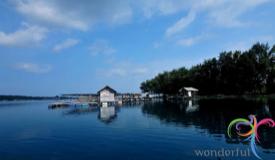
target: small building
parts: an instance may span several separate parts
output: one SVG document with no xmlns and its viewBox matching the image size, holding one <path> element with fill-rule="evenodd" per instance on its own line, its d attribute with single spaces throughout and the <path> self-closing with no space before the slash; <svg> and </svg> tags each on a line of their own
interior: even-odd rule
<svg viewBox="0 0 275 160">
<path fill-rule="evenodd" d="M 164 95 L 161 93 L 154 93 L 144 92 L 146 93 L 142 93 L 140 97 L 144 99 L 162 99 Z"/>
<path fill-rule="evenodd" d="M 67 99 L 76 100 L 77 102 L 86 103 L 92 103 L 94 104 L 98 102 L 98 96 L 97 94 L 87 93 L 76 93 L 72 94 L 65 94 L 61 95 L 61 99 Z"/>
<path fill-rule="evenodd" d="M 89 102 L 87 103 L 91 102 L 95 102 L 94 103 L 98 102 L 98 98 L 97 94 L 79 94 L 79 96 L 77 100 L 80 102 Z"/>
<path fill-rule="evenodd" d="M 199 90 L 193 87 L 184 87 L 179 90 L 180 95 L 184 95 L 182 96 L 190 98 L 197 94 Z"/>
<path fill-rule="evenodd" d="M 105 86 L 105 87 L 98 91 L 99 99 L 99 104 L 100 102 L 101 106 L 106 107 L 112 105 L 114 105 L 116 101 L 115 97 L 116 97 L 117 92 L 115 90 L 108 86 Z"/>
<path fill-rule="evenodd" d="M 139 93 L 119 93 L 108 85 L 106 85 L 106 86 L 97 92 L 96 94 L 92 93 L 80 93 L 68 94 L 64 94 L 60 97 L 66 99 L 70 99 L 74 101 L 74 102 L 81 103 L 89 104 L 91 106 L 97 105 L 102 106 L 108 106 L 121 105 L 124 103 L 132 103 L 141 102 L 142 100 L 143 99 L 141 94 Z"/>
<path fill-rule="evenodd" d="M 123 93 L 121 94 L 120 95 L 120 96 L 123 102 L 129 102 L 140 101 L 141 99 L 141 94 L 137 93 Z"/>
</svg>

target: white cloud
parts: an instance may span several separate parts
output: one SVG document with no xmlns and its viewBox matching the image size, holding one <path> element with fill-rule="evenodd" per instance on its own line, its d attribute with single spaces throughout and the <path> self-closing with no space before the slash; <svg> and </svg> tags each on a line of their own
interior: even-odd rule
<svg viewBox="0 0 275 160">
<path fill-rule="evenodd" d="M 187 16 L 182 17 L 182 18 L 169 27 L 166 31 L 166 36 L 170 36 L 180 32 L 187 28 L 195 19 L 197 14 L 204 14 L 205 19 L 209 24 L 213 24 L 217 26 L 228 27 L 237 27 L 244 26 L 250 24 L 250 22 L 249 21 L 245 21 L 240 17 L 243 15 L 248 11 L 253 9 L 265 3 L 271 1 L 269 0 L 241 0 L 243 1 L 235 0 L 226 1 L 208 0 L 197 0 L 199 1 L 194 1 L 191 3 L 184 3 L 186 4 L 186 8 L 180 8 L 184 11 L 188 12 Z M 175 12 L 179 8 L 175 7 L 174 7 Z"/>
<path fill-rule="evenodd" d="M 219 25 L 225 27 L 235 27 L 244 26 L 250 23 L 246 21 L 240 19 L 240 17 L 248 11 L 255 8 L 256 7 L 263 4 L 264 3 L 268 2 L 270 0 L 244 0 L 240 1 L 236 0 L 231 0 L 233 1 L 226 1 L 222 3 L 214 4 L 211 6 L 214 8 L 207 8 L 212 10 L 209 10 L 209 12 L 208 17 L 210 21 L 211 24 L 213 22 L 214 24 Z"/>
<path fill-rule="evenodd" d="M 264 3 L 271 1 L 272 0 L 231 0 L 227 1 L 217 0 L 168 0 L 141 0 L 137 1 L 131 0 L 118 0 L 114 1 L 104 0 L 89 0 L 80 2 L 73 0 L 49 0 L 45 1 L 29 0 L 11 0 L 17 11 L 29 19 L 30 21 L 54 26 L 71 28 L 84 31 L 89 29 L 92 25 L 100 23 L 111 24 L 121 24 L 129 22 L 132 18 L 133 14 L 137 14 L 141 13 L 142 17 L 150 18 L 154 16 L 162 16 L 181 13 L 189 13 L 180 19 L 169 27 L 166 31 L 166 35 L 172 35 L 178 33 L 183 30 L 191 24 L 199 14 L 203 14 L 203 17 L 211 24 L 219 25 L 225 27 L 232 27 L 241 26 L 247 23 L 241 19 L 241 16 L 250 10 Z"/>
<path fill-rule="evenodd" d="M 186 47 L 194 45 L 205 39 L 209 37 L 209 35 L 207 34 L 202 34 L 200 35 L 199 35 L 191 37 L 179 39 L 177 42 L 177 44 L 183 46 L 188 46 Z"/>
<path fill-rule="evenodd" d="M 248 50 L 251 46 L 250 42 L 238 41 L 240 42 L 236 42 L 227 44 L 227 46 L 223 49 L 226 51 L 230 51 L 234 50 L 233 51 L 237 50 L 244 51 Z"/>
<path fill-rule="evenodd" d="M 106 73 L 105 71 L 107 77 L 116 76 L 126 76 L 127 74 L 127 70 L 124 68 L 113 68 L 109 69 Z"/>
<path fill-rule="evenodd" d="M 166 36 L 170 36 L 175 34 L 178 33 L 184 29 L 193 22 L 196 16 L 195 12 L 191 11 L 190 11 L 187 16 L 182 18 L 174 24 L 167 29 L 166 32 Z"/>
<path fill-rule="evenodd" d="M 110 46 L 108 42 L 104 40 L 97 40 L 97 41 L 90 45 L 89 50 L 91 54 L 95 56 L 96 55 L 110 55 L 116 52 L 116 50 Z"/>
<path fill-rule="evenodd" d="M 247 50 L 254 44 L 258 42 L 263 43 L 274 44 L 275 41 L 275 37 L 270 35 L 263 35 L 261 36 L 257 36 L 235 42 L 230 42 L 227 44 L 225 44 L 225 45 L 222 49 L 227 51 L 234 50 L 246 51 Z"/>
<path fill-rule="evenodd" d="M 0 30 L 0 45 L 9 46 L 14 46 L 21 47 L 28 46 L 32 46 L 35 44 L 36 44 L 41 41 L 46 37 L 47 29 L 42 27 L 36 26 L 32 26 L 26 25 L 25 27 L 18 30 L 12 33 L 8 33 L 2 32 Z"/>
<path fill-rule="evenodd" d="M 136 68 L 132 70 L 133 74 L 138 75 L 142 75 L 148 73 L 148 68 L 144 67 L 139 67 L 141 68 Z"/>
<path fill-rule="evenodd" d="M 140 1 L 135 1 L 135 2 L 139 8 L 141 8 L 142 11 L 145 17 L 150 18 L 155 15 L 167 15 L 174 14 L 182 10 L 184 10 L 188 8 L 192 2 L 193 1 L 187 0 L 168 0 L 170 1 L 164 0 L 138 0 Z"/>
<path fill-rule="evenodd" d="M 176 42 L 180 45 L 185 46 L 191 46 L 197 42 L 199 40 L 195 37 L 191 37 L 193 38 L 187 38 L 178 40 L 178 42 Z"/>
<path fill-rule="evenodd" d="M 126 65 L 128 66 L 112 66 L 111 68 L 107 69 L 100 69 L 99 68 L 98 73 L 101 77 L 102 75 L 108 77 L 124 77 L 129 76 L 133 77 L 140 76 L 144 75 L 148 73 L 148 68 L 144 67 L 135 67 L 131 65 Z"/>
<path fill-rule="evenodd" d="M 50 72 L 52 68 L 52 66 L 47 64 L 45 65 L 41 65 L 33 63 L 19 63 L 15 65 L 15 69 L 21 70 L 26 72 L 39 74 L 46 73 Z"/>
<path fill-rule="evenodd" d="M 161 43 L 159 42 L 154 42 L 153 44 L 153 48 L 157 49 L 161 47 Z"/>
<path fill-rule="evenodd" d="M 96 23 L 105 22 L 109 24 L 117 24 L 124 23 L 129 21 L 132 15 L 132 11 L 127 1 L 118 0 L 116 1 L 100 0 L 86 1 L 64 0 L 49 0 L 45 1 L 27 0 L 13 0 L 13 5 L 14 4 L 17 11 L 27 17 L 29 20 L 45 24 L 54 26 L 71 28 L 84 31 L 88 30 L 90 26 Z"/>
<path fill-rule="evenodd" d="M 274 43 L 275 37 L 272 35 L 263 35 L 258 37 L 256 38 L 258 39 L 254 38 L 254 41 L 257 40 L 263 43 L 267 43 L 272 44 Z"/>
<path fill-rule="evenodd" d="M 67 39 L 64 41 L 54 46 L 53 51 L 55 52 L 59 52 L 65 49 L 70 48 L 78 44 L 79 42 L 80 41 L 76 39 L 72 39 L 71 38 Z"/>
<path fill-rule="evenodd" d="M 99 76 L 114 77 L 129 77 L 127 76 L 134 77 L 139 77 L 144 75 L 148 73 L 149 72 L 148 67 L 143 64 L 138 64 L 134 62 L 127 60 L 122 60 L 124 61 L 118 60 L 115 61 L 109 64 L 109 67 L 102 68 L 98 69 L 98 72 L 97 72 Z"/>
</svg>

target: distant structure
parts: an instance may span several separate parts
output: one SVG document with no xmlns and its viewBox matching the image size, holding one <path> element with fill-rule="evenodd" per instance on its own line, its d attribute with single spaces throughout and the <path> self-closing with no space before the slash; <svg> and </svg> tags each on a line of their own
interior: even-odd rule
<svg viewBox="0 0 275 160">
<path fill-rule="evenodd" d="M 193 87 L 184 87 L 179 90 L 180 95 L 183 95 L 185 97 L 190 98 L 196 95 L 197 95 L 197 94 L 199 90 Z"/>
<path fill-rule="evenodd" d="M 78 98 L 79 102 L 94 102 L 94 103 L 98 101 L 98 95 L 96 94 L 87 94 L 85 95 L 84 93 L 82 96 L 81 94 Z"/>
<path fill-rule="evenodd" d="M 179 94 L 175 95 L 167 95 L 160 93 L 154 93 L 150 92 L 142 93 L 119 93 L 108 85 L 107 85 L 101 89 L 96 93 L 80 93 L 68 94 L 64 94 L 60 96 L 60 99 L 70 99 L 73 101 L 51 104 L 49 107 L 53 108 L 58 107 L 62 107 L 71 105 L 90 106 L 98 106 L 105 107 L 120 106 L 124 104 L 140 104 L 146 101 L 153 101 L 174 100 L 179 99 L 190 98 L 190 99 L 197 95 L 197 94 L 199 90 L 193 87 L 184 87 L 179 90 Z M 105 110 L 103 110 L 102 114 L 104 118 L 104 116 Z"/>
<path fill-rule="evenodd" d="M 98 96 L 97 94 L 89 93 L 75 93 L 71 94 L 63 94 L 62 93 L 61 98 L 72 99 L 77 99 L 81 102 L 85 101 L 88 102 L 86 101 L 93 102 L 97 102 L 98 100 Z"/>
<path fill-rule="evenodd" d="M 117 93 L 115 90 L 108 86 L 105 86 L 105 87 L 98 91 L 99 98 L 99 102 L 101 105 L 101 106 L 105 107 L 115 105 L 116 100 L 115 97 Z"/>
<path fill-rule="evenodd" d="M 161 93 L 154 93 L 146 92 L 142 94 L 141 97 L 141 98 L 146 99 L 163 99 L 163 96 L 165 96 Z"/>
<path fill-rule="evenodd" d="M 61 95 L 61 98 L 69 99 L 73 99 L 76 100 L 81 103 L 87 103 L 90 105 L 99 105 L 103 107 L 118 105 L 121 105 L 127 103 L 132 103 L 130 104 L 136 103 L 134 104 L 139 103 L 142 101 L 142 97 L 140 93 L 119 93 L 108 85 L 106 85 L 106 86 L 99 90 L 96 94 L 92 93 L 81 93 L 69 94 L 65 94 Z"/>
</svg>

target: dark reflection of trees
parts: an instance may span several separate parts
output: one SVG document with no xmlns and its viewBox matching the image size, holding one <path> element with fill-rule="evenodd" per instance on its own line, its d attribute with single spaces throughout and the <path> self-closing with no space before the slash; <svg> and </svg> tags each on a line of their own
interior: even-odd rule
<svg viewBox="0 0 275 160">
<path fill-rule="evenodd" d="M 186 112 L 186 108 L 188 107 L 188 102 L 178 103 L 164 102 L 166 103 L 147 103 L 143 105 L 142 109 L 142 113 L 156 117 L 165 123 L 172 124 L 181 125 L 185 127 L 194 126 L 201 129 L 210 135 L 215 136 L 220 136 L 224 135 L 227 143 L 240 143 L 239 139 L 229 139 L 226 132 L 228 124 L 235 118 L 248 118 L 248 115 L 253 114 L 257 116 L 258 120 L 269 117 L 275 119 L 275 100 L 259 99 L 248 99 L 240 98 L 236 99 L 230 98 L 232 99 L 203 99 L 193 102 L 193 105 L 198 105 L 199 109 L 193 112 Z M 262 147 L 267 148 L 275 148 L 275 128 L 271 129 L 266 127 L 261 127 L 260 130 L 261 137 Z"/>
</svg>

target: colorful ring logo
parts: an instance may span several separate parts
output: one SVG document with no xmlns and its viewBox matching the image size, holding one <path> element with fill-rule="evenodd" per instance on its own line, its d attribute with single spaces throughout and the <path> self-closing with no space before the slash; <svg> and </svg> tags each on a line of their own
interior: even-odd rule
<svg viewBox="0 0 275 160">
<path fill-rule="evenodd" d="M 249 120 L 242 118 L 238 118 L 234 120 L 229 124 L 227 132 L 229 137 L 231 138 L 232 136 L 231 132 L 234 125 L 236 126 L 237 134 L 239 136 L 246 139 L 243 140 L 246 141 L 250 141 L 250 145 L 252 152 L 258 159 L 263 159 L 258 155 L 257 150 L 256 142 L 260 143 L 259 133 L 258 132 L 258 128 L 263 125 L 267 125 L 269 127 L 275 127 L 275 121 L 270 118 L 266 118 L 262 120 L 259 122 L 258 123 L 255 115 L 250 115 L 249 118 L 251 120 Z M 250 127 L 250 129 L 248 132 L 244 133 L 241 132 L 243 126 Z"/>
</svg>

